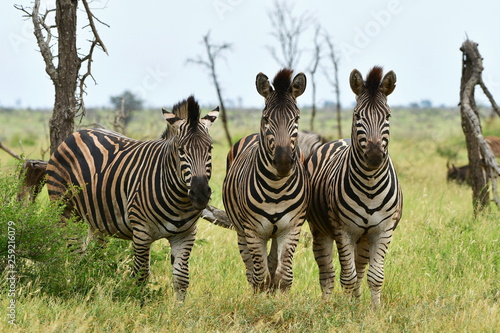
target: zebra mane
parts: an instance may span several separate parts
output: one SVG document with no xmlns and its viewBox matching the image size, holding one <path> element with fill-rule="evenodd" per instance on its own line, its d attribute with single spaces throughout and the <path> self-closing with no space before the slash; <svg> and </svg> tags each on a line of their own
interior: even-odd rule
<svg viewBox="0 0 500 333">
<path fill-rule="evenodd" d="M 197 129 L 197 126 L 200 115 L 200 108 L 198 103 L 193 96 L 189 96 L 188 99 L 174 105 L 172 112 L 179 118 L 188 120 L 186 121 L 192 129 Z"/>
<path fill-rule="evenodd" d="M 380 87 L 381 79 L 382 81 L 383 68 L 378 66 L 374 66 L 371 70 L 368 75 L 365 82 L 365 87 L 368 92 L 369 96 L 373 98 L 376 97 L 378 91 L 379 91 Z"/>
<path fill-rule="evenodd" d="M 195 132 L 198 128 L 198 123 L 200 115 L 200 107 L 198 103 L 192 95 L 186 99 L 174 105 L 172 109 L 172 113 L 174 113 L 176 117 L 187 120 L 188 125 L 191 131 Z M 163 139 L 167 139 L 173 135 L 174 135 L 173 131 L 168 127 L 161 136 Z"/>
<path fill-rule="evenodd" d="M 282 94 L 287 92 L 291 84 L 291 81 L 293 70 L 286 68 L 284 68 L 279 71 L 276 75 L 273 80 L 273 86 L 276 91 L 278 94 Z"/>
</svg>

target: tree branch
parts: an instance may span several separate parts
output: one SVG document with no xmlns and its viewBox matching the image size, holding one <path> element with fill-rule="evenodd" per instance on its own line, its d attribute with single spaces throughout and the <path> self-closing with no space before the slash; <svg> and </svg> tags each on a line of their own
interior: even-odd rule
<svg viewBox="0 0 500 333">
<path fill-rule="evenodd" d="M 275 48 L 271 46 L 267 46 L 267 48 L 270 52 L 272 57 L 282 66 L 293 69 L 297 64 L 302 53 L 299 47 L 299 41 L 301 33 L 305 31 L 311 19 L 310 15 L 308 13 L 304 13 L 297 17 L 293 16 L 293 6 L 289 6 L 287 2 L 283 1 L 276 1 L 274 10 L 268 13 L 269 18 L 273 27 L 276 27 L 276 31 L 272 31 L 271 34 L 277 41 L 280 46 L 280 50 L 283 58 L 282 60 L 277 56 Z"/>
<path fill-rule="evenodd" d="M 492 95 L 488 89 L 483 81 L 482 76 L 479 81 L 479 83 L 484 93 L 488 98 L 492 106 L 492 107 L 497 114 L 498 115 L 500 116 L 500 109 L 496 103 Z"/>
<path fill-rule="evenodd" d="M 15 5 L 15 8 L 24 12 L 26 17 L 31 17 L 34 27 L 34 34 L 45 64 L 45 69 L 47 73 L 53 82 L 56 82 L 58 79 L 58 73 L 56 68 L 53 62 L 54 56 L 52 53 L 50 46 L 51 34 L 50 30 L 53 26 L 47 26 L 44 21 L 51 10 L 47 11 L 44 16 L 40 18 L 39 10 L 40 4 L 40 0 L 35 0 L 32 12 L 28 12 L 24 7 Z M 44 38 L 42 31 L 42 26 L 47 32 L 47 39 Z"/>
<path fill-rule="evenodd" d="M 86 86 L 85 81 L 88 77 L 92 78 L 96 85 L 96 81 L 91 73 L 93 58 L 93 54 L 96 46 L 98 46 L 104 51 L 106 55 L 109 55 L 105 46 L 98 32 L 94 23 L 94 18 L 99 22 L 104 25 L 108 27 L 109 26 L 96 18 L 93 14 L 88 4 L 87 0 L 82 0 L 89 23 L 88 26 L 90 26 L 94 39 L 91 44 L 88 54 L 79 61 L 82 63 L 87 61 L 87 69 L 85 73 L 80 77 L 79 88 L 78 106 L 77 107 L 78 110 L 82 110 L 81 116 L 83 117 L 85 114 L 85 108 L 83 96 L 85 95 L 85 90 Z"/>
<path fill-rule="evenodd" d="M 203 210 L 201 217 L 202 218 L 216 225 L 227 229 L 231 229 L 234 230 L 234 226 L 229 219 L 226 212 L 210 205 L 206 205 L 208 206 Z"/>
<path fill-rule="evenodd" d="M 84 5 L 87 16 L 92 32 L 94 36 L 94 43 L 100 46 L 103 51 L 108 55 L 107 49 L 106 48 L 99 35 L 94 23 L 94 16 L 89 7 L 87 0 L 82 0 L 83 5 Z M 110 26 L 102 22 L 98 20 L 100 23 L 105 25 L 108 27 Z"/>
<path fill-rule="evenodd" d="M 7 147 L 0 141 L 0 149 L 1 149 L 5 151 L 10 155 L 16 159 L 19 160 L 24 160 L 21 156 L 17 154 Z"/>
</svg>

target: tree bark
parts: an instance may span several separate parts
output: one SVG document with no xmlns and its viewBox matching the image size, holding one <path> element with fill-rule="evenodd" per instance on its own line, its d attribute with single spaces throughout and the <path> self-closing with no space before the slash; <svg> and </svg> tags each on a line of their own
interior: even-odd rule
<svg viewBox="0 0 500 333">
<path fill-rule="evenodd" d="M 55 101 L 53 113 L 49 122 L 50 144 L 50 155 L 54 152 L 61 142 L 74 131 L 74 120 L 77 110 L 77 99 L 75 95 L 81 62 L 77 52 L 76 41 L 77 15 L 77 6 L 78 2 L 75 0 L 57 0 L 56 5 L 56 23 L 58 31 L 58 55 L 57 78 L 53 81 L 55 88 Z"/>
</svg>

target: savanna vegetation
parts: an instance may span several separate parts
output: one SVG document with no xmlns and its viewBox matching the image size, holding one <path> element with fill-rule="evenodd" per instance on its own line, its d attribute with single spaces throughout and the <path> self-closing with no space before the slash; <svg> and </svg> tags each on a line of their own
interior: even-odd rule
<svg viewBox="0 0 500 333">
<path fill-rule="evenodd" d="M 348 299 L 342 292 L 337 278 L 334 296 L 328 300 L 321 299 L 317 267 L 312 254 L 311 237 L 306 223 L 294 260 L 294 283 L 289 294 L 254 295 L 244 276 L 244 267 L 239 255 L 235 232 L 199 220 L 198 236 L 190 258 L 191 283 L 186 300 L 182 303 L 175 301 L 172 285 L 168 241 L 157 241 L 152 248 L 152 273 L 147 286 L 139 289 L 131 277 L 132 251 L 130 242 L 112 239 L 105 249 L 92 245 L 84 256 L 68 250 L 66 239 L 85 237 L 86 227 L 72 222 L 64 229 L 57 228 L 59 208 L 49 203 L 45 189 L 34 204 L 22 204 L 15 200 L 17 181 L 16 161 L 0 150 L 0 262 L 2 273 L 0 281 L 1 332 L 42 332 L 349 332 L 494 332 L 500 330 L 500 234 L 499 211 L 494 205 L 480 216 L 473 216 L 470 187 L 446 182 L 446 163 L 448 159 L 460 165 L 468 163 L 458 109 L 415 109 L 393 108 L 390 149 L 404 192 L 404 212 L 387 256 L 381 309 L 372 310 L 366 281 L 359 302 Z M 48 159 L 48 130 L 46 125 L 51 113 L 24 110 L 0 111 L 1 141 L 14 150 L 23 152 L 30 158 Z M 222 208 L 221 189 L 225 171 L 225 158 L 228 148 L 220 121 L 211 130 L 215 143 L 213 152 L 212 205 Z M 137 139 L 158 138 L 165 126 L 159 110 L 133 112 L 126 134 Z M 258 130 L 261 112 L 255 110 L 233 110 L 228 113 L 233 139 Z M 315 131 L 333 139 L 336 128 L 333 110 L 320 110 L 316 117 Z M 16 257 L 16 283 L 12 292 L 8 264 L 9 225 L 15 228 Z M 90 111 L 81 125 L 100 123 L 111 127 L 113 116 L 111 111 Z M 482 127 L 485 135 L 500 135 L 500 120 L 487 121 L 485 116 Z M 347 109 L 343 114 L 344 135 L 350 130 L 351 113 Z M 308 129 L 310 113 L 305 109 L 301 121 L 301 129 Z M 9 323 L 11 300 L 15 300 L 15 326 Z"/>
</svg>

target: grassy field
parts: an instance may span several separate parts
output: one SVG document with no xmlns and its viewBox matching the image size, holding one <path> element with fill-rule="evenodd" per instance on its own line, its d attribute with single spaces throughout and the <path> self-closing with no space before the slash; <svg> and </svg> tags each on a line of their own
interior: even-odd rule
<svg viewBox="0 0 500 333">
<path fill-rule="evenodd" d="M 57 213 L 48 203 L 45 191 L 32 207 L 20 208 L 11 199 L 9 180 L 0 184 L 4 210 L 0 224 L 2 239 L 5 243 L 9 220 L 15 221 L 20 231 L 25 220 L 34 225 L 31 237 L 28 228 L 15 236 L 21 247 L 33 236 L 32 246 L 47 250 L 54 258 L 49 258 L 40 250 L 36 260 L 18 260 L 18 280 L 12 297 L 7 272 L 3 273 L 0 283 L 1 332 L 330 332 L 500 332 L 500 234 L 499 211 L 494 207 L 477 218 L 472 215 L 471 191 L 468 187 L 446 182 L 446 160 L 452 156 L 460 166 L 467 161 L 459 114 L 457 109 L 404 110 L 393 109 L 390 150 L 404 191 L 404 215 L 394 235 L 385 264 L 385 281 L 382 293 L 382 308 L 375 310 L 371 309 L 369 291 L 365 281 L 360 302 L 348 299 L 342 292 L 337 278 L 333 298 L 322 301 L 318 278 L 318 270 L 312 254 L 310 233 L 306 223 L 294 260 L 294 283 L 289 294 L 254 295 L 245 280 L 243 264 L 239 255 L 235 233 L 200 220 L 198 236 L 190 260 L 191 283 L 185 303 L 176 302 L 172 291 L 168 241 L 155 242 L 152 251 L 152 274 L 148 285 L 142 289 L 136 287 L 130 276 L 132 255 L 131 243 L 114 239 L 106 249 L 93 249 L 85 256 L 75 257 L 55 242 L 59 235 L 47 230 L 56 220 Z M 48 146 L 46 121 L 49 114 L 38 112 L 0 112 L 0 140 L 19 153 L 21 140 L 24 153 L 31 158 L 49 158 L 41 152 Z M 215 141 L 211 204 L 222 209 L 221 190 L 228 147 L 219 121 L 211 130 Z M 135 138 L 156 138 L 165 127 L 159 110 L 135 113 L 126 134 Z M 231 113 L 231 134 L 236 138 L 258 130 L 260 115 L 258 111 L 245 110 Z M 318 115 L 316 131 L 330 138 L 336 138 L 332 111 L 323 111 Z M 0 152 L 2 178 L 7 179 L 15 163 L 7 154 Z M 82 123 L 105 123 L 113 116 L 102 112 L 88 115 Z M 483 124 L 484 134 L 500 136 L 499 120 Z M 16 327 L 9 324 L 8 308 L 12 299 L 16 301 L 15 314 Z M 344 137 L 350 134 L 350 112 L 345 112 L 343 123 Z M 305 111 L 301 119 L 302 129 L 308 129 L 309 115 Z M 0 243 L 1 256 L 5 256 L 4 245 Z"/>
</svg>

